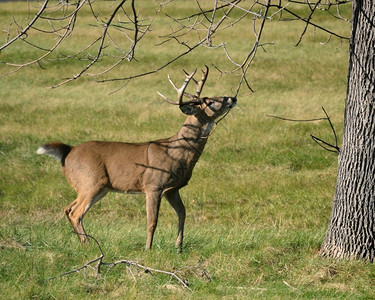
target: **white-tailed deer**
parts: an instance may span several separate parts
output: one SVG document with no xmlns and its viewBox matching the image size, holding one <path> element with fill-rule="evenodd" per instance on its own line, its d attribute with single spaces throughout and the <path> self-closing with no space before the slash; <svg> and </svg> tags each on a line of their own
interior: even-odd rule
<svg viewBox="0 0 375 300">
<path fill-rule="evenodd" d="M 82 242 L 86 242 L 87 238 L 82 223 L 85 213 L 100 199 L 110 191 L 129 193 L 142 193 L 146 195 L 147 226 L 148 230 L 146 249 L 151 249 L 155 229 L 157 225 L 160 203 L 163 196 L 167 199 L 178 215 L 178 236 L 175 244 L 178 249 L 182 247 L 185 216 L 185 208 L 179 194 L 179 189 L 186 185 L 191 177 L 193 168 L 201 155 L 216 119 L 225 114 L 236 105 L 237 100 L 233 97 L 199 97 L 208 75 L 207 65 L 202 78 L 198 83 L 193 77 L 197 71 L 187 75 L 182 87 L 178 89 L 168 77 L 171 83 L 178 93 L 178 101 L 174 102 L 160 94 L 167 102 L 179 105 L 182 112 L 188 115 L 183 125 L 176 134 L 171 137 L 144 143 L 133 143 L 98 141 L 90 141 L 74 147 L 61 143 L 52 143 L 41 146 L 37 151 L 38 154 L 46 154 L 54 157 L 60 161 L 66 178 L 78 194 L 76 199 L 65 208 L 65 213 Z M 188 94 L 184 91 L 191 79 L 197 84 L 197 90 L 195 95 Z M 191 99 L 187 101 L 182 101 L 184 96 Z"/>
</svg>

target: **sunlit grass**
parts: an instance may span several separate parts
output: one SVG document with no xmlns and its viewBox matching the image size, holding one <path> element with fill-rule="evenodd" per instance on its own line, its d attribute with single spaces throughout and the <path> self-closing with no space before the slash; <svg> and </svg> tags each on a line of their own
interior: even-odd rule
<svg viewBox="0 0 375 300">
<path fill-rule="evenodd" d="M 156 90 L 173 97 L 175 93 L 167 81 L 167 73 L 178 83 L 184 79 L 182 71 L 220 63 L 228 68 L 222 50 L 201 49 L 157 74 L 134 81 L 118 92 L 108 95 L 123 83 L 98 84 L 89 76 L 57 89 L 46 88 L 75 73 L 86 63 L 68 59 L 63 65 L 53 61 L 45 62 L 45 70 L 34 66 L 0 80 L 0 293 L 3 299 L 93 299 L 141 299 L 158 298 L 181 299 L 250 299 L 292 299 L 373 298 L 374 266 L 360 262 L 336 262 L 316 257 L 328 224 L 335 184 L 337 157 L 323 150 L 310 139 L 311 133 L 333 143 L 333 135 L 327 122 L 300 123 L 279 121 L 266 115 L 275 115 L 297 119 L 324 117 L 321 107 L 325 107 L 339 135 L 342 131 L 347 67 L 347 44 L 333 38 L 327 44 L 328 35 L 309 29 L 299 47 L 295 46 L 304 24 L 273 21 L 268 23 L 264 35 L 264 50 L 260 49 L 248 76 L 255 94 L 242 89 L 237 107 L 216 127 L 188 185 L 181 192 L 187 211 L 184 252 L 178 255 L 173 247 L 176 236 L 177 219 L 171 207 L 163 200 L 153 251 L 143 251 L 146 239 L 146 221 L 143 195 L 110 194 L 95 205 L 85 217 L 85 229 L 100 242 L 107 262 L 125 258 L 135 260 L 154 268 L 173 270 L 188 266 L 196 266 L 183 274 L 189 279 L 193 293 L 183 289 L 169 278 L 139 274 L 135 278 L 122 266 L 115 267 L 105 276 L 98 278 L 76 274 L 50 281 L 45 279 L 64 273 L 100 255 L 95 243 L 80 244 L 62 210 L 76 195 L 64 178 L 59 164 L 53 159 L 36 155 L 35 151 L 41 144 L 51 141 L 61 141 L 75 145 L 88 140 L 143 141 L 170 136 L 180 127 L 184 119 L 178 108 L 162 101 Z M 123 77 L 155 65 L 182 50 L 178 46 L 169 45 L 168 52 L 153 46 L 164 21 L 156 24 L 148 45 L 146 40 L 138 50 L 139 62 L 121 65 L 112 76 Z M 230 95 L 235 89 L 238 78 L 234 76 L 222 76 L 212 67 L 204 95 Z M 249 35 L 218 33 L 219 41 L 233 38 L 228 47 L 239 62 L 252 45 L 251 33 L 242 22 L 240 31 Z M 2 30 L 9 22 L 9 14 L 22 6 L 3 2 L 0 7 L 0 22 Z M 13 50 L 2 52 L 0 58 L 24 59 L 34 55 L 17 45 Z M 95 32 L 91 31 L 82 36 L 72 36 L 73 41 L 85 43 Z M 333 20 L 324 23 L 331 28 L 338 26 Z M 344 26 L 339 32 L 348 34 L 349 26 Z M 177 1 L 175 5 L 186 6 L 188 1 Z M 140 7 L 144 12 L 153 7 Z"/>
</svg>

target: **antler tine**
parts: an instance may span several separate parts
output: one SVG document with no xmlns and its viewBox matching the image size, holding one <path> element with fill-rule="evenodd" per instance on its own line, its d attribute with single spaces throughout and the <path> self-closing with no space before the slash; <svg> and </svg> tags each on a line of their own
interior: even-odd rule
<svg viewBox="0 0 375 300">
<path fill-rule="evenodd" d="M 185 90 L 188 84 L 195 74 L 197 70 L 196 68 L 191 74 L 186 74 L 186 78 L 183 84 L 180 89 L 176 89 L 178 94 L 178 99 L 180 106 L 182 103 L 182 101 Z M 195 80 L 194 78 L 193 80 Z"/>
<path fill-rule="evenodd" d="M 174 105 L 179 105 L 179 103 L 177 102 L 175 102 L 166 97 L 158 91 L 156 92 L 167 102 Z"/>
<path fill-rule="evenodd" d="M 159 92 L 157 92 L 160 96 L 164 98 L 168 103 L 172 104 L 179 105 L 183 104 L 183 101 L 182 101 L 185 90 L 188 84 L 195 74 L 197 70 L 196 68 L 191 74 L 187 74 L 185 71 L 186 77 L 186 78 L 181 88 L 177 88 L 176 86 L 171 79 L 169 75 L 168 74 L 168 79 L 171 84 L 173 87 L 177 92 L 178 96 L 178 102 L 175 102 L 166 97 Z"/>
<path fill-rule="evenodd" d="M 199 98 L 204 85 L 208 75 L 209 69 L 207 65 L 205 65 L 206 69 L 207 70 L 201 70 L 203 74 L 201 79 L 197 84 L 197 90 L 195 95 L 198 99 Z"/>
<path fill-rule="evenodd" d="M 190 98 L 191 99 L 195 99 L 195 96 L 189 93 L 185 92 L 184 91 L 184 95 Z M 194 77 L 191 77 L 191 79 L 197 86 L 198 82 Z M 187 71 L 183 69 L 183 71 L 187 77 L 191 75 L 187 72 Z"/>
<path fill-rule="evenodd" d="M 189 73 L 185 70 L 182 71 L 184 72 L 186 76 L 189 76 Z M 194 79 L 194 78 L 190 78 L 195 82 L 193 83 L 198 84 L 197 80 Z"/>
</svg>

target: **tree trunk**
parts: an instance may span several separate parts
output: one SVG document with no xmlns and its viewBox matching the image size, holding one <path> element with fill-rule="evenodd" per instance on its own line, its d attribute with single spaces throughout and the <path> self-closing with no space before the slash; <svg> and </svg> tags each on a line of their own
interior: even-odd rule
<svg viewBox="0 0 375 300">
<path fill-rule="evenodd" d="M 375 0 L 353 0 L 353 17 L 348 79 L 343 140 L 339 156 L 337 183 L 329 225 L 325 239 L 320 250 L 320 255 L 340 259 L 362 258 L 373 261 L 375 256 L 375 64 L 374 60 L 375 44 Z"/>
</svg>

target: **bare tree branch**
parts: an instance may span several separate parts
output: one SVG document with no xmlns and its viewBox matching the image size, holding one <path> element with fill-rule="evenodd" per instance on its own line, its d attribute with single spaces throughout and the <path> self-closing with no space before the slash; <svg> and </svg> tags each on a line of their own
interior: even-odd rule
<svg viewBox="0 0 375 300">
<path fill-rule="evenodd" d="M 155 69 L 146 72 L 128 76 L 126 77 L 100 80 L 96 81 L 101 83 L 113 81 L 126 81 L 156 73 L 165 68 L 174 62 L 192 52 L 207 41 L 207 35 L 199 41 L 195 45 L 190 46 L 185 43 L 183 44 L 188 49 L 178 55 L 159 67 Z M 230 13 L 234 8 L 232 5 L 217 22 L 211 26 L 209 30 L 208 35 L 213 35 L 218 29 Z M 171 35 L 175 40 L 182 44 L 179 39 L 175 36 Z"/>
<path fill-rule="evenodd" d="M 196 12 L 183 16 L 180 11 L 172 11 L 164 14 L 170 21 L 166 26 L 170 26 L 170 32 L 166 34 L 160 34 L 156 43 L 156 47 L 168 47 L 166 43 L 173 43 L 184 48 L 182 52 L 177 53 L 166 62 L 160 61 L 154 66 L 122 78 L 115 78 L 108 74 L 123 63 L 140 60 L 136 55 L 136 50 L 141 39 L 145 38 L 151 30 L 155 20 L 160 16 L 165 7 L 174 5 L 174 1 L 162 1 L 157 4 L 153 15 L 144 17 L 136 10 L 137 0 L 111 2 L 109 11 L 102 12 L 102 6 L 95 6 L 96 2 L 89 0 L 73 0 L 72 4 L 64 1 L 53 2 L 46 0 L 39 7 L 29 23 L 22 27 L 14 17 L 6 31 L 5 43 L 0 46 L 0 51 L 12 47 L 16 41 L 22 41 L 26 47 L 31 47 L 40 52 L 38 56 L 22 62 L 15 62 L 7 61 L 5 57 L 1 63 L 9 67 L 1 76 L 10 75 L 30 65 L 37 64 L 42 67 L 42 62 L 46 60 L 63 61 L 69 59 L 85 60 L 90 61 L 73 75 L 52 86 L 54 89 L 84 76 L 107 76 L 95 81 L 100 82 L 121 81 L 128 82 L 133 79 L 156 73 L 184 57 L 195 53 L 198 48 L 205 47 L 210 50 L 223 49 L 223 54 L 232 66 L 225 71 L 215 63 L 215 68 L 223 74 L 230 74 L 239 76 L 235 93 L 237 97 L 243 85 L 252 92 L 250 83 L 247 77 L 248 71 L 256 56 L 259 47 L 265 50 L 264 46 L 271 43 L 262 41 L 262 35 L 267 20 L 271 22 L 277 14 L 280 20 L 286 20 L 284 15 L 288 15 L 299 21 L 305 22 L 305 26 L 296 45 L 300 44 L 309 27 L 313 27 L 329 34 L 329 38 L 334 37 L 344 40 L 349 39 L 312 21 L 316 11 L 323 11 L 337 19 L 347 21 L 340 12 L 339 7 L 350 2 L 350 0 L 318 0 L 314 1 L 306 0 L 290 0 L 274 2 L 270 0 L 216 0 L 208 5 L 205 1 L 195 0 Z M 72 53 L 62 49 L 61 45 L 69 43 L 67 38 L 79 29 L 75 25 L 84 9 L 88 10 L 96 24 L 87 24 L 101 30 L 87 45 L 83 45 L 80 50 L 76 50 Z M 217 33 L 233 28 L 241 22 L 248 22 L 249 29 L 251 25 L 255 40 L 249 37 L 249 51 L 241 54 L 231 52 L 231 40 L 219 40 Z M 311 11 L 305 16 L 295 6 L 307 5 Z M 45 39 L 34 39 L 35 34 L 45 36 Z M 330 7 L 335 7 L 337 11 L 335 15 L 330 11 Z M 94 65 L 103 69 L 100 70 L 93 68 Z M 56 53 L 55 58 L 50 54 Z"/>
<path fill-rule="evenodd" d="M 310 25 L 325 32 L 337 37 L 338 38 L 346 40 L 349 40 L 349 37 L 340 35 L 317 24 L 310 21 L 312 14 L 308 20 L 287 8 L 280 5 L 276 5 L 272 4 L 273 5 L 269 5 L 269 8 L 273 7 L 278 9 L 282 9 L 282 10 L 287 12 L 293 16 L 298 20 L 302 21 L 309 24 Z M 291 2 L 293 1 L 288 1 Z"/>
<path fill-rule="evenodd" d="M 338 145 L 338 140 L 336 132 L 332 123 L 329 116 L 323 106 L 322 109 L 324 112 L 328 121 L 332 131 L 334 135 L 335 140 L 335 144 L 333 145 L 326 142 L 312 135 L 311 134 L 312 139 L 316 142 L 323 148 L 328 151 L 337 153 L 338 154 L 340 153 L 340 149 Z"/>
<path fill-rule="evenodd" d="M 97 54 L 93 60 L 77 74 L 63 81 L 56 85 L 51 87 L 52 88 L 56 88 L 60 86 L 78 78 L 97 62 L 102 52 L 104 46 L 104 42 L 107 34 L 108 29 L 114 18 L 117 12 L 122 6 L 125 2 L 127 0 L 122 0 L 119 4 L 114 10 L 109 19 L 107 23 L 104 24 L 104 28 Z"/>
<path fill-rule="evenodd" d="M 206 18 L 206 14 L 211 13 L 215 10 L 214 9 L 204 10 L 202 9 L 200 4 L 198 0 L 196 0 L 197 4 L 200 9 L 200 12 L 182 18 L 176 19 L 180 21 L 184 20 L 188 20 L 195 17 L 204 15 L 203 16 L 207 19 L 208 22 L 210 20 Z M 225 2 L 227 3 L 220 6 L 216 8 L 219 9 L 221 9 L 226 7 L 229 6 L 233 6 L 233 4 L 240 2 L 242 1 L 240 0 L 235 0 L 230 2 L 230 1 L 221 0 L 219 1 Z"/>
<path fill-rule="evenodd" d="M 306 32 L 311 19 L 314 13 L 321 1 L 322 0 L 318 0 L 314 5 L 312 9 L 311 10 L 310 14 L 307 19 L 306 22 L 306 24 L 302 33 L 300 36 L 300 37 L 296 45 L 297 47 L 301 42 L 303 37 Z"/>
<path fill-rule="evenodd" d="M 305 119 L 294 119 L 288 118 L 272 115 L 267 115 L 267 116 L 285 121 L 298 122 L 312 122 L 316 121 L 327 120 L 328 121 L 333 134 L 334 135 L 335 143 L 334 145 L 327 142 L 311 134 L 310 135 L 313 140 L 320 146 L 326 150 L 330 152 L 333 152 L 338 154 L 340 153 L 340 149 L 338 145 L 338 140 L 336 132 L 328 114 L 324 108 L 323 106 L 322 109 L 326 117 L 321 118 Z"/>
<path fill-rule="evenodd" d="M 67 24 L 65 28 L 65 31 L 60 37 L 57 41 L 54 46 L 47 50 L 46 53 L 36 59 L 29 62 L 23 64 L 19 64 L 9 63 L 5 62 L 4 64 L 16 67 L 16 69 L 8 73 L 3 73 L 5 74 L 0 75 L 0 77 L 8 75 L 14 73 L 27 66 L 37 63 L 40 65 L 40 62 L 54 51 L 70 33 L 73 29 L 75 20 L 76 20 L 77 15 L 76 14 L 72 14 L 70 19 Z M 77 8 L 82 6 L 86 1 L 87 0 L 82 0 L 81 3 L 77 2 Z M 30 29 L 33 26 L 28 26 L 31 24 L 32 25 L 33 22 L 35 18 L 34 17 L 33 21 L 26 27 Z M 46 0 L 45 4 L 47 4 L 49 0 Z M 45 8 L 43 5 L 43 10 L 44 12 Z"/>
<path fill-rule="evenodd" d="M 21 30 L 19 34 L 17 35 L 12 39 L 0 47 L 0 51 L 11 45 L 14 42 L 19 39 L 24 35 L 27 33 L 27 32 L 40 17 L 41 15 L 44 11 L 48 4 L 49 0 L 45 0 L 45 1 L 42 6 L 38 13 L 37 13 L 29 24 L 22 30 Z"/>
</svg>

